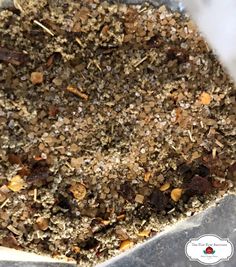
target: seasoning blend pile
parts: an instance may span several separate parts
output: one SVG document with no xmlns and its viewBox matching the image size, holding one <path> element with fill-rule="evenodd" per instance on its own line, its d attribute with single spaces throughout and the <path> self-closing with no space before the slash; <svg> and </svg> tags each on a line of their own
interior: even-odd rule
<svg viewBox="0 0 236 267">
<path fill-rule="evenodd" d="M 1 11 L 0 18 L 0 214 L 0 245 L 55 256 L 73 258 L 82 266 L 93 266 L 156 234 L 168 225 L 193 214 L 203 209 L 230 190 L 235 179 L 235 93 L 233 85 L 189 18 L 169 11 L 163 6 L 158 9 L 148 5 L 136 6 L 118 5 L 96 0 L 70 1 L 22 1 L 18 3 L 20 10 Z"/>
</svg>

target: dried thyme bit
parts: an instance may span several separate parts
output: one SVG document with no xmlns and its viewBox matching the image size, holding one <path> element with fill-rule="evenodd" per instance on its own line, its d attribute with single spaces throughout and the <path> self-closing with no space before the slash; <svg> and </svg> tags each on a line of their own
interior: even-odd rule
<svg viewBox="0 0 236 267">
<path fill-rule="evenodd" d="M 4 206 L 7 206 L 5 205 L 9 202 L 9 198 L 7 198 L 2 204 L 0 207 L 1 210 Z"/>
<path fill-rule="evenodd" d="M 74 86 L 70 85 L 68 86 L 67 87 L 67 91 L 68 91 L 81 98 L 87 101 L 88 99 L 88 95 L 82 92 L 77 88 Z"/>
<path fill-rule="evenodd" d="M 212 152 L 212 158 L 215 159 L 216 157 L 217 150 L 216 147 L 213 147 Z"/>
<path fill-rule="evenodd" d="M 35 20 L 34 19 L 34 23 L 41 27 L 42 28 L 48 33 L 52 36 L 54 36 L 54 33 L 49 29 L 41 23 L 39 21 Z"/>
<path fill-rule="evenodd" d="M 102 70 L 99 64 L 98 65 L 98 61 L 95 59 L 93 60 L 89 60 L 89 62 L 87 66 L 87 68 L 88 70 L 93 63 L 99 71 L 103 71 Z"/>
<path fill-rule="evenodd" d="M 148 9 L 147 8 L 145 5 L 142 9 L 138 10 L 139 15 L 140 14 Z"/>
<path fill-rule="evenodd" d="M 20 4 L 18 0 L 13 0 L 13 3 L 16 9 L 20 10 L 20 12 L 24 13 L 25 12 L 21 5 Z"/>
<path fill-rule="evenodd" d="M 195 140 L 192 136 L 192 134 L 190 130 L 188 130 L 189 140 L 190 138 L 191 142 L 195 142 Z"/>
<path fill-rule="evenodd" d="M 72 172 L 74 169 L 67 161 L 65 164 Z"/>
<path fill-rule="evenodd" d="M 116 218 L 118 221 L 126 219 L 125 218 L 125 214 L 120 214 L 122 215 L 118 215 Z"/>
<path fill-rule="evenodd" d="M 34 202 L 37 202 L 37 188 L 35 188 L 34 191 Z"/>
<path fill-rule="evenodd" d="M 102 70 L 100 66 L 97 61 L 98 60 L 95 60 L 93 61 L 95 66 L 97 67 L 99 71 L 103 71 Z"/>
<path fill-rule="evenodd" d="M 78 44 L 83 48 L 87 45 L 83 44 L 81 40 L 77 37 L 75 39 Z"/>
<path fill-rule="evenodd" d="M 148 58 L 146 55 L 145 57 L 135 63 L 134 66 L 135 68 L 139 66 L 141 64 Z"/>
<path fill-rule="evenodd" d="M 224 146 L 221 142 L 216 139 L 215 142 L 219 147 L 223 148 Z"/>
</svg>

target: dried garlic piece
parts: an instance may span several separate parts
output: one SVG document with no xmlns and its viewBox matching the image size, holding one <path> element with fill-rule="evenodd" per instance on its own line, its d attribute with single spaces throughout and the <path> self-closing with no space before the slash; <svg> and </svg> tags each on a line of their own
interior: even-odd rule
<svg viewBox="0 0 236 267">
<path fill-rule="evenodd" d="M 32 83 L 33 85 L 34 83 L 34 85 L 43 83 L 44 78 L 43 77 L 43 73 L 39 72 L 32 72 L 31 75 L 30 79 Z"/>
<path fill-rule="evenodd" d="M 87 190 L 86 192 L 86 188 L 83 184 L 79 183 L 74 183 L 76 184 L 72 184 L 69 190 L 71 191 L 69 192 L 72 192 L 76 200 L 80 201 L 81 200 L 85 198 L 86 194 Z"/>
</svg>

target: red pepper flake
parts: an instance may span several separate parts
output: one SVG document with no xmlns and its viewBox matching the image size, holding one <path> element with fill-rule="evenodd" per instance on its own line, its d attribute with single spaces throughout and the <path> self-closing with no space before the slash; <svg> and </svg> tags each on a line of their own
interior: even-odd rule
<svg viewBox="0 0 236 267">
<path fill-rule="evenodd" d="M 129 182 L 126 182 L 120 186 L 120 191 L 119 191 L 122 197 L 127 200 L 131 202 L 133 202 L 135 197 L 135 192 L 132 186 Z"/>
<path fill-rule="evenodd" d="M 48 110 L 48 114 L 50 117 L 54 117 L 59 113 L 59 109 L 55 106 L 51 105 L 53 106 L 50 106 Z"/>
<path fill-rule="evenodd" d="M 45 181 L 49 176 L 49 166 L 46 160 L 39 160 L 41 161 L 36 161 L 31 165 L 30 169 L 30 173 L 27 178 L 27 182 L 32 182 Z"/>
<path fill-rule="evenodd" d="M 168 201 L 166 195 L 158 189 L 154 189 L 150 196 L 149 197 L 149 202 L 152 207 L 158 212 L 162 211 L 163 210 L 167 207 L 168 203 Z"/>
<path fill-rule="evenodd" d="M 198 195 L 209 194 L 211 192 L 212 188 L 212 186 L 210 182 L 206 177 L 202 177 L 197 175 L 196 174 L 186 186 L 186 193 L 190 195 Z"/>
<path fill-rule="evenodd" d="M 28 176 L 30 174 L 30 170 L 28 166 L 24 165 L 22 167 L 18 172 L 18 173 L 21 177 Z"/>
<path fill-rule="evenodd" d="M 20 247 L 20 246 L 17 241 L 13 234 L 11 233 L 10 232 L 7 236 L 3 237 L 1 241 L 0 240 L 1 245 L 7 247 L 17 249 L 21 248 Z"/>
<path fill-rule="evenodd" d="M 19 156 L 16 154 L 12 153 L 8 155 L 8 161 L 12 164 L 18 164 L 18 165 L 22 164 L 22 160 L 21 160 L 20 156 Z"/>
<path fill-rule="evenodd" d="M 54 59 L 55 55 L 53 53 L 48 59 L 46 65 L 47 68 L 50 68 L 53 64 L 54 63 Z"/>
<path fill-rule="evenodd" d="M 215 179 L 213 179 L 212 184 L 212 186 L 218 189 L 225 190 L 223 189 L 227 189 L 228 185 L 229 185 L 227 181 L 222 181 Z"/>
<path fill-rule="evenodd" d="M 7 62 L 5 63 L 10 63 L 14 65 L 20 65 L 27 62 L 28 58 L 28 55 L 22 52 L 19 52 L 15 51 L 2 47 L 0 47 L 0 61 Z"/>
<path fill-rule="evenodd" d="M 34 160 L 37 161 L 45 160 L 40 156 L 34 156 Z"/>
<path fill-rule="evenodd" d="M 233 181 L 235 181 L 236 179 L 236 161 L 235 163 L 230 166 L 229 165 L 227 176 L 227 178 Z"/>
</svg>

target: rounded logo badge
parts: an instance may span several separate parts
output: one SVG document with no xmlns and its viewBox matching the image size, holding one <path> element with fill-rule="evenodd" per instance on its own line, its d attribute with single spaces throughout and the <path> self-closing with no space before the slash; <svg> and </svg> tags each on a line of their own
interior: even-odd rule
<svg viewBox="0 0 236 267">
<path fill-rule="evenodd" d="M 193 261 L 197 261 L 202 264 L 205 265 L 213 265 L 218 263 L 222 261 L 228 261 L 232 256 L 234 252 L 234 248 L 233 244 L 229 241 L 229 239 L 220 238 L 219 236 L 212 234 L 206 234 L 208 235 L 203 235 L 197 238 L 190 239 L 186 244 L 185 247 L 185 253 L 189 260 Z"/>
</svg>

